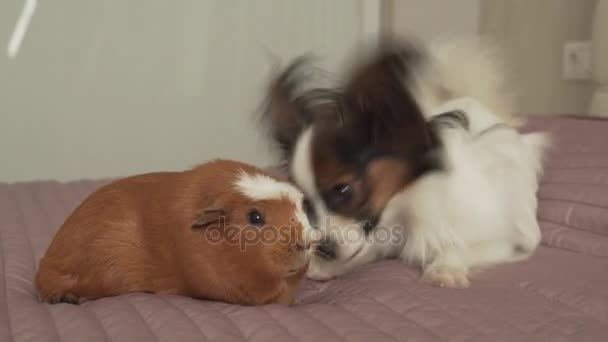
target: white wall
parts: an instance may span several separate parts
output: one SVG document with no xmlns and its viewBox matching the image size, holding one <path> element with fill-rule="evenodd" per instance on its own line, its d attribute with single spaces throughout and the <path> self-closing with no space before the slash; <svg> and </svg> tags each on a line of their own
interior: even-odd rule
<svg viewBox="0 0 608 342">
<path fill-rule="evenodd" d="M 497 38 L 504 47 L 511 66 L 512 77 L 520 98 L 520 110 L 526 113 L 547 115 L 566 114 L 587 114 L 592 90 L 592 82 L 580 82 L 564 81 L 561 75 L 562 51 L 564 43 L 571 40 L 590 40 L 592 16 L 596 0 L 482 0 L 481 33 Z"/>
<path fill-rule="evenodd" d="M 324 65 L 335 68 L 367 27 L 363 27 L 362 0 L 253 1 L 201 0 L 168 1 L 164 0 L 96 1 L 68 0 L 40 1 L 22 48 L 16 59 L 9 59 L 4 51 L 24 0 L 1 0 L 0 5 L 0 149 L 0 181 L 43 179 L 63 180 L 117 176 L 156 170 L 181 169 L 214 157 L 234 158 L 262 165 L 272 162 L 270 150 L 252 116 L 259 102 L 270 68 L 269 52 L 287 59 L 311 50 L 324 57 Z"/>
<path fill-rule="evenodd" d="M 441 36 L 450 35 L 477 34 L 479 30 L 479 20 L 480 0 L 387 0 L 384 13 L 390 30 L 400 35 L 414 35 L 423 39 L 430 39 Z"/>
</svg>

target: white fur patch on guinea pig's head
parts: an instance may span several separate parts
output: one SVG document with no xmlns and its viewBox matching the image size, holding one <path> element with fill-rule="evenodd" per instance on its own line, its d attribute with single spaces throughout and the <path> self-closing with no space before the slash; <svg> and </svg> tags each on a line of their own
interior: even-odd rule
<svg viewBox="0 0 608 342">
<path fill-rule="evenodd" d="M 313 229 L 307 216 L 305 206 L 306 205 L 303 193 L 290 183 L 278 180 L 268 175 L 260 173 L 251 174 L 241 169 L 234 183 L 235 190 L 252 201 L 259 201 L 268 203 L 272 209 L 272 203 L 286 202 L 290 203 L 293 209 L 293 213 L 292 217 L 296 222 L 272 222 L 272 224 L 288 224 L 295 223 L 301 225 L 302 229 L 302 239 L 307 253 L 309 253 L 310 245 L 315 243 L 319 240 L 317 231 Z"/>
<path fill-rule="evenodd" d="M 250 174 L 242 170 L 239 175 L 235 183 L 236 190 L 250 199 L 256 201 L 281 200 L 286 200 L 292 203 L 295 208 L 295 216 L 300 223 L 306 227 L 311 227 L 303 208 L 303 202 L 304 198 L 303 193 L 292 185 L 286 182 L 279 181 L 267 175 L 261 174 Z"/>
</svg>

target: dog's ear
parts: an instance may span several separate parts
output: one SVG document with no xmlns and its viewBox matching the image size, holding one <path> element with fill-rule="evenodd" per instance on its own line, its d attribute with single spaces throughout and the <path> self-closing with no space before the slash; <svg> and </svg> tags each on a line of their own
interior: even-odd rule
<svg viewBox="0 0 608 342">
<path fill-rule="evenodd" d="M 325 107 L 334 102 L 337 92 L 327 88 L 318 88 L 306 89 L 313 81 L 314 73 L 320 70 L 313 67 L 311 56 L 303 56 L 296 59 L 274 78 L 271 83 L 261 111 L 263 122 L 268 126 L 272 137 L 284 153 L 287 159 L 291 154 L 293 147 L 301 133 L 312 123 L 318 113 L 323 112 Z"/>
<path fill-rule="evenodd" d="M 359 132 L 366 135 L 368 143 L 374 149 L 387 154 L 395 154 L 407 157 L 424 154 L 437 146 L 438 140 L 428 125 L 422 112 L 407 84 L 413 80 L 413 69 L 420 67 L 424 57 L 420 51 L 412 44 L 403 43 L 392 41 L 384 41 L 372 56 L 355 68 L 349 81 L 345 86 L 343 100 L 347 115 L 346 122 L 353 127 L 357 127 Z"/>
</svg>

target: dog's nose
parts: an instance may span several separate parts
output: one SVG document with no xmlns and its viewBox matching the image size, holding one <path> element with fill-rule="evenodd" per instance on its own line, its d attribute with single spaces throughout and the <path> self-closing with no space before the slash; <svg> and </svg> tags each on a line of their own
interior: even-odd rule
<svg viewBox="0 0 608 342">
<path fill-rule="evenodd" d="M 309 250 L 311 247 L 311 243 L 309 242 L 297 242 L 296 245 L 296 249 L 299 251 Z"/>
<path fill-rule="evenodd" d="M 337 245 L 333 239 L 327 238 L 324 238 L 316 245 L 315 254 L 321 258 L 328 261 L 336 259 L 337 255 L 336 251 Z"/>
</svg>

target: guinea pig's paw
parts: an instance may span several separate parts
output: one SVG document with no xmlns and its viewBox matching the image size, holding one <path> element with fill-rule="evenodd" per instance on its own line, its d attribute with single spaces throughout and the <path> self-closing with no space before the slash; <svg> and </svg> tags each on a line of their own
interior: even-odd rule
<svg viewBox="0 0 608 342">
<path fill-rule="evenodd" d="M 48 299 L 47 302 L 51 304 L 57 304 L 62 303 L 69 304 L 73 304 L 77 305 L 80 302 L 79 298 L 75 295 L 71 293 L 66 293 L 68 294 L 59 295 Z"/>
<path fill-rule="evenodd" d="M 273 303 L 289 306 L 295 305 L 297 302 L 293 289 L 287 289 L 287 290 L 283 292 L 277 297 L 273 301 Z"/>
<path fill-rule="evenodd" d="M 468 273 L 466 269 L 462 268 L 456 268 L 443 265 L 431 265 L 423 271 L 422 281 L 428 284 L 435 286 L 449 288 L 467 288 L 470 286 L 470 282 L 468 278 Z"/>
</svg>

